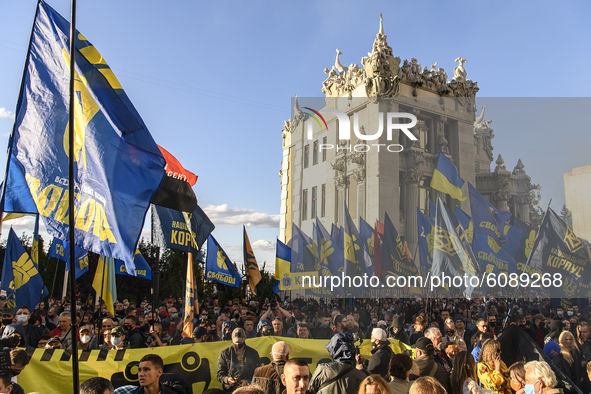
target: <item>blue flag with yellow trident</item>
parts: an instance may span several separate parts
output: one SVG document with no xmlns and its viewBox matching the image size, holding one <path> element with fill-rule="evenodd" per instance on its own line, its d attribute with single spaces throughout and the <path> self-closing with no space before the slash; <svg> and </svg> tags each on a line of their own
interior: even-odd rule
<svg viewBox="0 0 591 394">
<path fill-rule="evenodd" d="M 463 197 L 461 189 L 464 184 L 464 180 L 459 175 L 456 166 L 440 151 L 435 169 L 434 171 L 430 186 L 434 189 L 450 195 L 452 197 L 461 201 L 465 201 L 467 197 Z"/>
<path fill-rule="evenodd" d="M 433 235 L 434 222 L 430 219 L 417 207 L 418 242 L 420 258 L 420 265 L 425 268 L 427 273 L 431 270 L 433 258 Z"/>
<path fill-rule="evenodd" d="M 40 213 L 49 234 L 60 239 L 67 239 L 69 230 L 68 185 L 74 181 L 75 199 L 75 243 L 87 250 L 125 260 L 129 270 L 133 270 L 133 257 L 150 201 L 163 177 L 165 160 L 145 125 L 102 56 L 82 34 L 76 32 L 75 108 L 74 179 L 68 180 L 69 125 L 69 22 L 41 0 L 38 5 L 17 106 L 15 123 L 9 143 L 8 166 L 0 202 L 0 211 L 13 212 Z"/>
<path fill-rule="evenodd" d="M 433 261 L 431 271 L 432 277 L 454 276 L 452 277 L 478 276 L 480 272 L 477 261 L 467 240 L 463 228 L 445 204 L 438 197 L 437 201 L 436 218 L 434 229 Z M 460 283 L 456 282 L 453 286 L 458 290 L 462 292 L 464 296 L 469 298 L 477 286 L 471 280 L 465 280 Z M 448 288 L 452 287 L 448 283 Z"/>
<path fill-rule="evenodd" d="M 57 258 L 63 261 L 67 264 L 66 270 L 69 270 L 69 245 L 67 241 L 64 241 L 54 237 L 49 250 L 48 256 L 51 257 Z M 89 270 L 88 253 L 87 251 L 79 247 L 75 246 L 75 257 L 76 261 L 75 268 L 76 270 L 75 275 L 76 279 L 77 279 Z"/>
<path fill-rule="evenodd" d="M 16 306 L 27 305 L 31 311 L 42 299 L 47 296 L 48 292 L 38 271 L 38 267 L 29 256 L 12 228 L 11 227 L 9 234 L 6 247 L 0 289 L 6 291 L 8 307 L 15 309 Z"/>
<path fill-rule="evenodd" d="M 230 260 L 225 252 L 212 235 L 209 235 L 207 242 L 206 271 L 205 278 L 207 280 L 215 280 L 222 284 L 234 287 L 239 287 L 241 282 L 241 277 L 234 264 Z"/>
<path fill-rule="evenodd" d="M 116 274 L 124 275 L 135 276 L 150 280 L 152 279 L 152 272 L 150 267 L 144 257 L 137 248 L 134 256 L 135 274 L 127 272 L 126 266 L 122 260 L 115 260 L 116 268 Z"/>
</svg>

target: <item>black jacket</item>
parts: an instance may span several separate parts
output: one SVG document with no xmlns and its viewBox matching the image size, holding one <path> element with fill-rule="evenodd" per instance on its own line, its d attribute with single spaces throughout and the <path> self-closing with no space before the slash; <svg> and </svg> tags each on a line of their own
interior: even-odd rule
<svg viewBox="0 0 591 394">
<path fill-rule="evenodd" d="M 243 361 L 239 363 L 235 347 L 232 345 L 222 351 L 218 359 L 217 378 L 220 383 L 222 383 L 223 387 L 226 392 L 231 392 L 236 388 L 238 383 L 234 384 L 230 384 L 227 379 L 232 378 L 238 380 L 236 381 L 244 380 L 250 383 L 253 378 L 255 369 L 260 365 L 259 356 L 258 352 L 254 349 L 246 345 L 243 354 Z"/>
<path fill-rule="evenodd" d="M 369 361 L 367 370 L 371 374 L 380 374 L 387 382 L 389 373 L 390 361 L 394 353 L 390 346 L 389 340 L 387 343 L 383 343 L 379 346 L 371 351 L 372 355 Z"/>
<path fill-rule="evenodd" d="M 434 378 L 440 382 L 447 391 L 448 393 L 452 393 L 451 385 L 450 380 L 450 376 L 447 372 L 445 368 L 440 364 L 435 363 L 434 357 L 421 357 L 414 360 L 414 361 L 419 369 L 419 376 L 413 375 L 409 375 L 410 382 L 424 376 L 430 376 Z M 438 366 L 434 370 L 434 365 Z"/>
<path fill-rule="evenodd" d="M 332 394 L 336 393 L 343 394 L 357 394 L 360 385 L 367 375 L 366 373 L 356 369 L 354 365 L 347 363 L 333 361 L 325 364 L 319 364 L 314 372 L 309 384 L 309 389 L 311 393 L 318 394 Z M 322 385 L 346 371 L 342 376 L 324 387 Z"/>
</svg>

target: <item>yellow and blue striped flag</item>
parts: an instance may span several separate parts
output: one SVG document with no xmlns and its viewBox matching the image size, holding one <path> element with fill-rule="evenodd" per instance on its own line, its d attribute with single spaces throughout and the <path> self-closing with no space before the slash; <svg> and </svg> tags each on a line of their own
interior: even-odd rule
<svg viewBox="0 0 591 394">
<path fill-rule="evenodd" d="M 431 188 L 442 192 L 448 194 L 454 198 L 464 202 L 468 197 L 463 197 L 461 189 L 464 184 L 464 180 L 459 175 L 456 166 L 440 151 L 431 182 Z"/>
<path fill-rule="evenodd" d="M 102 255 L 99 258 L 95 275 L 92 286 L 97 293 L 105 303 L 108 311 L 115 317 L 114 303 L 117 299 L 115 258 L 110 257 L 106 257 Z"/>
<path fill-rule="evenodd" d="M 291 269 L 290 271 L 291 263 L 291 249 L 281 241 L 277 240 L 276 251 L 275 280 L 274 289 L 274 293 L 278 293 L 280 291 L 291 290 Z"/>
</svg>

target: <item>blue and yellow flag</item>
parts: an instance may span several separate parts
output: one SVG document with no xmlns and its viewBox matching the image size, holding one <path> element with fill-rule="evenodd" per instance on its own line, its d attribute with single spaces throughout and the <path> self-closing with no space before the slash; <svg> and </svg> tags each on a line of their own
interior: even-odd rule
<svg viewBox="0 0 591 394">
<path fill-rule="evenodd" d="M 291 263 L 291 248 L 290 248 L 279 240 L 277 240 L 276 249 L 275 279 L 274 288 L 274 293 L 278 293 L 280 291 L 291 290 L 291 285 L 292 283 L 290 267 Z"/>
<path fill-rule="evenodd" d="M 434 222 L 426 216 L 423 213 L 418 207 L 417 210 L 418 238 L 419 253 L 420 257 L 420 265 L 425 268 L 425 272 L 429 272 L 431 270 L 433 258 L 433 236 Z"/>
<path fill-rule="evenodd" d="M 47 296 L 48 292 L 38 271 L 38 267 L 29 256 L 12 228 L 11 227 L 6 246 L 0 289 L 6 291 L 7 299 L 7 306 L 15 310 L 17 306 L 26 305 L 31 311 L 42 299 Z"/>
<path fill-rule="evenodd" d="M 122 275 L 136 276 L 150 280 L 152 279 L 152 273 L 151 268 L 139 250 L 137 248 L 134 257 L 135 271 L 135 275 L 127 272 L 125 264 L 122 260 L 115 260 L 116 266 L 116 273 Z"/>
<path fill-rule="evenodd" d="M 591 261 L 585 242 L 578 238 L 570 228 L 552 209 L 548 208 L 540 226 L 539 232 L 532 249 L 526 266 L 537 270 L 548 277 L 552 278 L 550 286 L 543 286 L 549 288 L 551 298 L 586 298 L 588 287 L 591 280 Z"/>
<path fill-rule="evenodd" d="M 518 218 L 514 216 L 514 227 L 521 229 L 521 236 L 519 248 L 515 258 L 517 265 L 517 272 L 523 272 L 533 247 L 536 237 L 536 231 L 524 222 Z M 526 273 L 531 274 L 531 271 Z"/>
<path fill-rule="evenodd" d="M 382 274 L 388 273 L 395 275 L 409 276 L 418 274 L 418 270 L 413 261 L 410 261 L 407 255 L 405 247 L 393 223 L 386 212 L 385 216 L 381 268 Z"/>
<path fill-rule="evenodd" d="M 92 285 L 97 294 L 104 302 L 108 311 L 115 317 L 114 303 L 117 299 L 115 259 L 111 257 L 101 256 L 99 258 L 95 274 Z"/>
<path fill-rule="evenodd" d="M 374 230 L 364 219 L 360 217 L 360 236 L 363 243 L 365 244 L 370 260 L 372 263 L 371 267 L 368 267 L 367 271 L 368 275 L 374 275 L 374 266 L 373 262 L 374 258 Z"/>
<path fill-rule="evenodd" d="M 473 225 L 472 218 L 465 212 L 460 208 L 456 206 L 454 213 L 456 218 L 462 226 L 466 235 L 467 240 L 471 245 L 473 242 Z"/>
<path fill-rule="evenodd" d="M 442 277 L 443 275 L 459 277 L 470 276 L 478 276 L 480 272 L 477 261 L 467 240 L 462 227 L 446 205 L 438 197 L 436 220 L 434 228 L 434 238 L 433 261 L 431 272 L 432 276 Z M 477 286 L 471 280 L 467 280 L 460 283 L 455 282 L 455 288 L 463 293 L 464 296 L 469 298 Z"/>
<path fill-rule="evenodd" d="M 511 213 L 497 209 L 469 183 L 469 190 L 472 216 L 473 234 L 473 243 L 475 252 L 482 272 L 499 274 L 504 273 L 509 274 L 516 273 L 516 263 L 513 256 L 503 246 L 507 239 L 505 230 L 509 230 L 508 222 L 511 217 Z"/>
<path fill-rule="evenodd" d="M 350 215 L 347 205 L 345 203 L 344 210 L 344 220 L 343 243 L 345 262 L 345 273 L 350 276 L 359 275 L 373 271 L 373 264 L 370 257 L 365 243 L 359 233 Z"/>
<path fill-rule="evenodd" d="M 209 235 L 207 243 L 206 272 L 205 280 L 215 280 L 220 283 L 233 287 L 239 287 L 241 282 L 241 277 L 237 269 L 225 252 L 211 234 Z"/>
<path fill-rule="evenodd" d="M 317 246 L 312 239 L 302 232 L 300 228 L 294 223 L 292 223 L 292 238 L 290 243 L 292 260 L 291 261 L 291 273 L 307 272 L 318 272 L 319 268 L 318 259 Z"/>
<path fill-rule="evenodd" d="M 9 145 L 7 176 L 2 192 L 0 210 L 6 212 L 39 213 L 50 235 L 62 239 L 69 239 L 68 184 L 75 182 L 75 243 L 87 250 L 124 260 L 129 269 L 133 269 L 133 257 L 150 200 L 164 176 L 165 160 L 145 125 L 102 56 L 82 34 L 76 33 L 75 113 L 74 161 L 74 179 L 68 179 L 69 147 L 69 35 L 70 23 L 43 1 L 39 1 L 16 112 L 16 118 Z"/>
<path fill-rule="evenodd" d="M 331 234 L 330 232 L 331 237 L 336 244 L 342 249 L 343 249 L 343 236 L 344 230 L 342 227 L 340 228 L 333 223 L 331 225 Z"/>
<path fill-rule="evenodd" d="M 198 205 L 192 213 L 183 212 L 156 205 L 152 205 L 153 225 L 152 231 L 156 243 L 167 246 L 167 248 L 180 250 L 197 254 L 201 247 L 215 227 L 202 209 Z"/>
<path fill-rule="evenodd" d="M 450 195 L 450 196 L 461 201 L 465 201 L 467 197 L 463 197 L 461 189 L 465 181 L 459 176 L 456 166 L 440 151 L 435 169 L 434 171 L 430 186 L 434 189 Z"/>
<path fill-rule="evenodd" d="M 67 241 L 64 241 L 54 237 L 49 250 L 49 257 L 54 257 L 66 262 L 66 270 L 70 270 L 69 263 L 69 245 Z M 77 280 L 84 273 L 88 272 L 89 268 L 88 252 L 85 250 L 76 246 L 75 247 L 75 254 L 76 262 L 75 269 L 76 269 L 75 276 Z"/>
</svg>

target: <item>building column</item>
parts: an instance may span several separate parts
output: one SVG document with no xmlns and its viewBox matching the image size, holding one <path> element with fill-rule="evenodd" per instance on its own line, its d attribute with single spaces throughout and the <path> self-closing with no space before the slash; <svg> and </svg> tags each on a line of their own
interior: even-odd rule
<svg viewBox="0 0 591 394">
<path fill-rule="evenodd" d="M 406 226 L 405 231 L 406 239 L 410 252 L 415 254 L 416 247 L 418 242 L 417 225 L 417 218 L 416 211 L 418 203 L 419 187 L 419 183 L 420 175 L 417 173 L 412 171 L 407 174 L 405 210 L 405 215 L 406 219 L 405 222 Z"/>
</svg>

